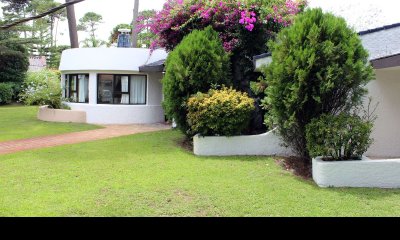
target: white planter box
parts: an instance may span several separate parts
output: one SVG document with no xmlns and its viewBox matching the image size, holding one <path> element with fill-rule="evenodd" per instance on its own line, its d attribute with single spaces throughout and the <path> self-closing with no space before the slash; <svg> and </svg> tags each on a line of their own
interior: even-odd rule
<svg viewBox="0 0 400 240">
<path fill-rule="evenodd" d="M 193 141 L 195 155 L 204 156 L 224 156 L 247 155 L 251 156 L 255 155 L 268 156 L 291 156 L 295 155 L 291 149 L 282 146 L 282 139 L 273 130 L 271 131 L 260 135 L 242 136 L 231 136 L 233 137 L 217 136 L 205 137 L 198 135 L 194 136 Z"/>
<path fill-rule="evenodd" d="M 49 106 L 41 106 L 38 111 L 38 115 L 37 116 L 39 120 L 51 122 L 63 122 L 82 123 L 86 123 L 86 112 L 82 111 L 67 110 L 59 109 L 52 109 L 47 107 Z"/>
<path fill-rule="evenodd" d="M 389 188 L 400 188 L 400 159 L 372 160 L 364 157 L 362 160 L 346 161 L 337 161 L 333 162 L 329 161 L 324 161 L 319 157 L 312 160 L 312 173 L 314 181 L 321 187 L 366 187 Z"/>
</svg>

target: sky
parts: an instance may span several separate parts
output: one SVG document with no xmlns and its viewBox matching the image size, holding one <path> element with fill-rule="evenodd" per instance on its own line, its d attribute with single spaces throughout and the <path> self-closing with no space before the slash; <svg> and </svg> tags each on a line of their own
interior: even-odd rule
<svg viewBox="0 0 400 240">
<path fill-rule="evenodd" d="M 400 9 L 400 0 L 308 0 L 310 7 L 320 7 L 325 11 L 331 12 L 337 15 L 344 17 L 350 25 L 358 31 L 369 29 L 400 22 L 400 15 L 397 10 Z M 77 22 L 86 12 L 93 11 L 103 16 L 103 22 L 99 27 L 97 34 L 102 40 L 108 40 L 111 30 L 117 25 L 121 23 L 130 23 L 132 19 L 134 0 L 87 0 L 75 5 L 76 18 Z M 166 0 L 141 0 L 139 11 L 151 9 L 160 10 Z M 69 45 L 68 25 L 66 21 L 59 24 L 59 28 L 58 45 L 64 44 Z M 86 37 L 84 32 L 79 32 L 79 41 L 83 40 Z M 55 0 L 59 2 L 66 2 L 63 0 Z"/>
</svg>

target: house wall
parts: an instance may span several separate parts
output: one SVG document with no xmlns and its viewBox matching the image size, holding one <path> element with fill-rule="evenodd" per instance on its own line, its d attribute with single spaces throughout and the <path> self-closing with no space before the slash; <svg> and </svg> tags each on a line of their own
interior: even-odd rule
<svg viewBox="0 0 400 240">
<path fill-rule="evenodd" d="M 161 105 L 162 97 L 161 73 L 142 73 L 134 71 L 63 71 L 61 84 L 64 90 L 65 88 L 65 74 L 78 74 L 82 73 L 89 74 L 89 104 L 77 103 L 66 103 L 73 110 L 85 111 L 87 115 L 87 122 L 94 124 L 136 124 L 157 123 L 164 122 L 165 118 L 163 109 Z M 147 75 L 147 84 L 146 105 L 123 105 L 101 104 L 97 104 L 97 74 L 138 74 Z M 63 95 L 65 98 L 65 93 L 63 90 Z"/>
<path fill-rule="evenodd" d="M 377 117 L 372 135 L 374 142 L 368 151 L 366 155 L 373 157 L 380 157 L 385 158 L 400 157 L 400 126 L 399 128 L 400 120 L 400 67 L 376 70 L 375 69 L 376 76 L 376 80 L 370 82 L 368 85 L 369 94 L 372 98 L 372 105 L 377 103 L 379 104 L 376 110 Z"/>
</svg>

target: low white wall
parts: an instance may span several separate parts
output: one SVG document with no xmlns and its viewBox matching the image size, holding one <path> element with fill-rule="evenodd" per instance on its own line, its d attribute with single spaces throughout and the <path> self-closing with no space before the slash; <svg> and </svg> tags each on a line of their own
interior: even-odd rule
<svg viewBox="0 0 400 240">
<path fill-rule="evenodd" d="M 65 103 L 73 110 L 85 111 L 87 118 L 87 123 L 96 124 L 145 124 L 160 123 L 165 121 L 164 116 L 164 112 L 162 106 L 140 105 L 122 105 L 94 104 L 96 105 L 89 104 L 69 103 Z"/>
<path fill-rule="evenodd" d="M 366 158 L 360 161 L 340 161 L 334 162 L 322 161 L 320 158 L 312 159 L 312 173 L 314 181 L 321 187 L 366 187 L 389 188 L 400 188 L 400 159 L 380 160 L 373 160 Z"/>
<path fill-rule="evenodd" d="M 195 155 L 206 156 L 224 156 L 247 155 L 276 156 L 290 156 L 295 155 L 291 149 L 283 147 L 281 138 L 273 131 L 258 135 L 225 137 L 223 136 L 218 136 L 204 137 L 197 135 L 193 138 L 194 152 Z"/>
<path fill-rule="evenodd" d="M 37 116 L 39 120 L 51 122 L 65 122 L 82 123 L 86 123 L 86 113 L 83 111 L 64 110 L 62 109 L 52 109 L 47 107 L 49 106 L 41 106 L 39 108 Z"/>
</svg>

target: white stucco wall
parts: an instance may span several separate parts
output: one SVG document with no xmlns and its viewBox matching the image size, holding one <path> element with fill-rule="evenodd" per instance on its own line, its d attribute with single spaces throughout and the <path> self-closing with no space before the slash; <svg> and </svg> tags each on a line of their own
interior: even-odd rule
<svg viewBox="0 0 400 240">
<path fill-rule="evenodd" d="M 218 136 L 204 137 L 197 135 L 193 138 L 194 154 L 201 156 L 219 156 L 250 155 L 271 156 L 291 156 L 296 155 L 291 150 L 282 146 L 282 141 L 280 137 L 276 135 L 274 130 L 260 135 L 242 136 L 234 136 L 230 137 Z"/>
<path fill-rule="evenodd" d="M 389 188 L 400 188 L 400 159 L 380 160 L 373 160 L 366 158 L 360 161 L 349 161 L 327 162 L 317 158 L 312 160 L 312 173 L 314 181 L 321 187 L 366 187 Z"/>
<path fill-rule="evenodd" d="M 372 81 L 368 84 L 369 96 L 371 96 L 373 100 L 372 105 L 377 103 L 379 104 L 376 111 L 377 117 L 372 135 L 374 142 L 366 154 L 368 156 L 387 158 L 388 157 L 400 157 L 400 67 L 376 70 L 375 69 L 376 76 L 376 80 Z"/>
<path fill-rule="evenodd" d="M 167 58 L 167 53 L 161 49 L 155 50 L 151 53 L 150 49 L 134 48 L 78 48 L 74 49 L 70 49 L 63 51 L 61 58 L 59 70 L 62 71 L 84 71 L 91 70 L 96 71 L 100 70 L 121 71 L 139 71 L 139 67 L 149 63 L 152 63 Z"/>
<path fill-rule="evenodd" d="M 85 111 L 87 115 L 87 123 L 98 124 L 132 124 L 159 123 L 165 121 L 164 111 L 161 105 L 162 97 L 162 85 L 161 83 L 162 73 L 144 73 L 133 71 L 62 71 L 62 79 L 65 79 L 65 74 L 89 74 L 89 104 L 79 103 L 66 103 L 73 110 Z M 101 104 L 97 104 L 97 74 L 136 74 L 147 75 L 147 82 L 146 105 L 123 105 Z M 65 81 L 60 81 L 64 89 Z"/>
</svg>

